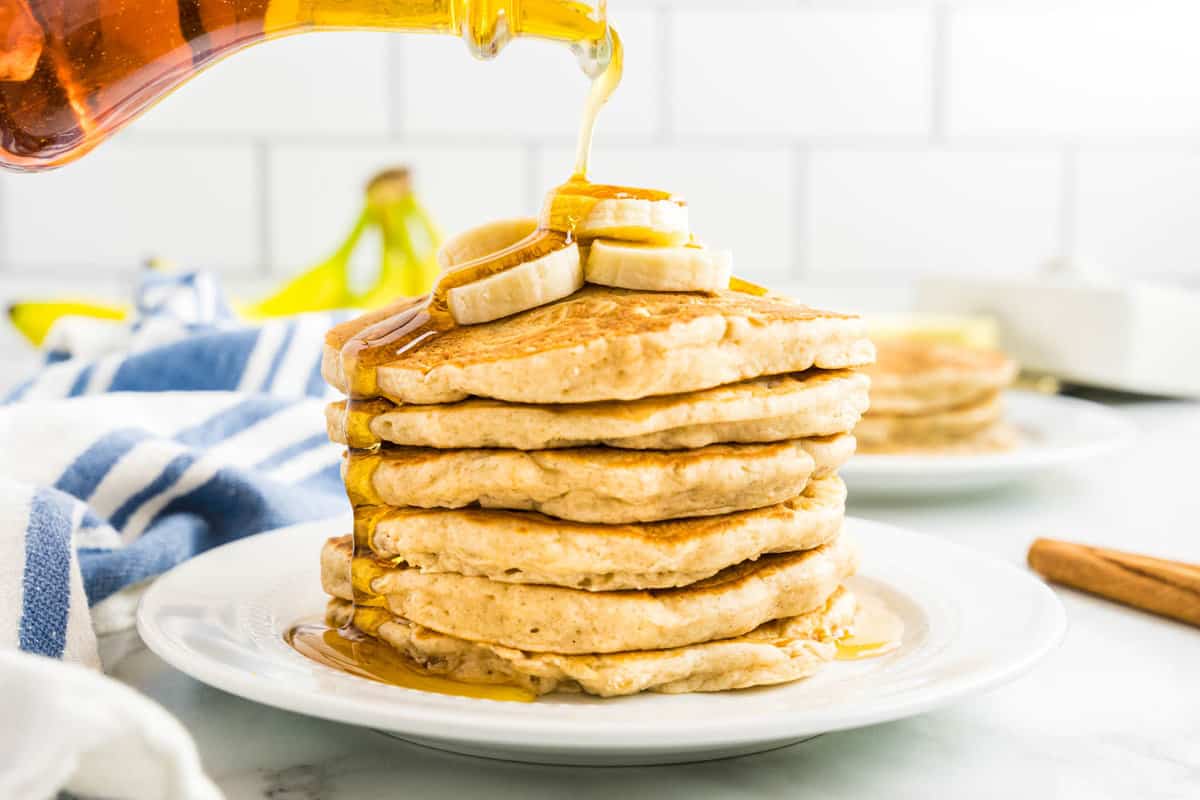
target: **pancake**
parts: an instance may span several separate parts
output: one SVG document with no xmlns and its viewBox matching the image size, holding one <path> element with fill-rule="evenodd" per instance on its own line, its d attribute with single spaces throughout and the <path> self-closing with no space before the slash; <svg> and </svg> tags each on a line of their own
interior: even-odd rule
<svg viewBox="0 0 1200 800">
<path fill-rule="evenodd" d="M 1009 424 L 1001 421 L 968 434 L 937 438 L 933 437 L 914 441 L 893 441 L 877 443 L 863 448 L 863 452 L 869 454 L 961 455 L 973 455 L 1005 452 L 1015 449 L 1021 442 L 1020 430 Z"/>
<path fill-rule="evenodd" d="M 978 403 L 1011 384 L 1016 377 L 1018 369 L 1015 362 L 1000 352 L 944 343 L 913 340 L 894 339 L 877 342 L 877 362 L 865 370 L 871 378 L 871 414 L 923 415 Z"/>
<path fill-rule="evenodd" d="M 509 448 L 532 450 L 600 444 L 630 449 L 676 449 L 701 447 L 715 443 L 765 442 L 834 435 L 851 430 L 868 406 L 869 379 L 861 373 L 843 370 L 808 372 L 760 378 L 701 391 L 623 402 L 547 405 L 512 404 L 475 398 L 448 405 L 397 406 L 381 399 L 359 403 L 347 424 L 344 403 L 332 403 L 327 409 L 327 428 L 333 441 L 366 448 L 382 441 L 398 445 L 440 448 Z"/>
<path fill-rule="evenodd" d="M 356 579 L 382 598 L 391 613 L 446 635 L 529 651 L 574 654 L 675 648 L 695 643 L 740 636 L 769 621 L 799 615 L 821 607 L 843 579 L 853 573 L 857 562 L 856 546 L 843 534 L 827 545 L 799 553 L 771 555 L 730 567 L 707 579 L 682 588 L 641 591 L 592 592 L 551 586 L 507 583 L 454 574 L 428 574 L 412 568 L 379 566 L 368 558 L 355 565 Z M 350 579 L 352 548 L 350 536 L 330 539 L 322 550 L 321 581 L 327 594 L 346 600 L 353 599 Z"/>
<path fill-rule="evenodd" d="M 863 417 L 853 431 L 863 452 L 883 446 L 908 445 L 919 445 L 970 436 L 998 422 L 1002 418 L 1003 408 L 1000 392 L 994 392 L 980 402 L 971 405 L 953 408 L 920 416 L 869 414 Z"/>
<path fill-rule="evenodd" d="M 536 513 L 473 509 L 441 510 L 362 508 L 356 512 L 357 537 L 383 559 L 397 559 L 422 572 L 481 576 L 505 583 L 546 584 L 596 591 L 683 586 L 711 576 L 728 566 L 766 554 L 815 548 L 835 540 L 843 523 L 846 489 L 840 478 L 832 476 L 811 481 L 803 494 L 776 505 L 718 516 L 635 524 L 609 525 L 562 521 Z"/>
<path fill-rule="evenodd" d="M 553 404 L 632 399 L 699 390 L 760 376 L 801 371 L 813 367 L 833 369 L 869 364 L 875 352 L 860 318 L 815 310 L 790 300 L 725 291 L 714 294 L 643 292 L 589 286 L 562 300 L 489 323 L 460 327 L 438 334 L 376 369 L 377 394 L 403 404 L 451 403 L 473 395 L 523 403 Z M 395 324 L 378 312 L 338 326 L 327 334 L 323 372 L 330 385 L 350 394 L 340 355 L 341 345 L 360 332 L 374 337 Z"/>
<path fill-rule="evenodd" d="M 714 445 L 686 451 L 633 451 L 599 447 L 533 451 L 498 449 L 439 450 L 424 448 L 387 448 L 349 453 L 343 474 L 356 503 L 425 508 L 460 508 L 468 506 L 536 511 L 561 519 L 598 523 L 625 523 L 722 514 L 776 504 L 800 494 L 811 476 L 832 474 L 853 453 L 853 437 L 841 435 L 836 442 L 817 441 L 809 451 L 803 440 L 764 444 Z"/>
<path fill-rule="evenodd" d="M 836 655 L 836 640 L 846 635 L 853 624 L 856 605 L 851 592 L 839 587 L 820 608 L 802 615 L 768 622 L 741 636 L 676 648 L 603 654 L 533 653 L 482 642 L 473 642 L 432 631 L 403 618 L 388 615 L 380 622 L 372 610 L 359 610 L 354 623 L 409 657 L 433 674 L 470 683 L 517 685 L 540 695 L 556 691 L 579 692 L 608 697 L 651 691 L 670 693 L 729 690 L 787 682 L 807 677 Z M 340 627 L 350 622 L 354 609 L 346 600 L 331 600 L 327 614 L 328 623 Z"/>
</svg>

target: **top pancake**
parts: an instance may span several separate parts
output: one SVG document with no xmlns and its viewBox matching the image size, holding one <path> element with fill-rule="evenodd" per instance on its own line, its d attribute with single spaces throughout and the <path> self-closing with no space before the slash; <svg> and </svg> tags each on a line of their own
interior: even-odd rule
<svg viewBox="0 0 1200 800">
<path fill-rule="evenodd" d="M 416 404 L 451 403 L 473 395 L 523 403 L 571 403 L 638 398 L 698 390 L 760 376 L 818 368 L 834 369 L 870 364 L 875 354 L 860 318 L 812 309 L 786 298 L 757 296 L 729 291 L 714 294 L 641 292 L 590 286 L 563 300 L 486 324 L 460 327 L 435 335 L 394 360 L 377 366 L 378 393 L 396 402 Z M 348 391 L 339 350 L 345 342 L 387 316 L 377 312 L 333 328 L 327 336 L 323 367 L 324 378 L 334 387 Z"/>
<path fill-rule="evenodd" d="M 977 403 L 1009 385 L 1016 378 L 1017 364 L 1001 352 L 944 343 L 914 340 L 892 339 L 877 342 L 877 362 L 865 371 L 871 376 L 870 409 L 867 415 L 922 415 Z"/>
</svg>

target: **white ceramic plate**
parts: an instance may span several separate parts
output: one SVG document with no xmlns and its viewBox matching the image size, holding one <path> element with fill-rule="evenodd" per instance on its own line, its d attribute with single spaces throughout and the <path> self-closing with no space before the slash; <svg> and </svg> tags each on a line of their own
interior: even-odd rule
<svg viewBox="0 0 1200 800">
<path fill-rule="evenodd" d="M 900 649 L 876 659 L 831 663 L 812 679 L 782 686 L 713 694 L 669 695 L 648 694 L 605 700 L 573 695 L 551 695 L 529 704 L 458 698 L 383 685 L 337 672 L 303 658 L 283 641 L 284 632 L 295 622 L 321 614 L 325 601 L 319 585 L 318 551 L 325 538 L 348 529 L 348 520 L 328 520 L 257 535 L 221 547 L 186 562 L 159 578 L 141 599 L 137 627 L 148 646 L 170 664 L 201 681 L 249 699 L 296 712 L 378 729 L 427 746 L 488 757 L 545 763 L 602 764 L 678 763 L 763 751 L 822 733 L 911 716 L 1015 678 L 1058 644 L 1066 628 L 1063 608 L 1051 590 L 1025 571 L 950 542 L 859 519 L 849 519 L 846 530 L 859 540 L 864 557 L 858 583 L 883 597 L 905 620 L 906 636 Z"/>
<path fill-rule="evenodd" d="M 1073 398 L 1019 391 L 1005 393 L 1005 414 L 1008 421 L 1019 429 L 1024 440 L 1017 448 L 1009 452 L 974 455 L 887 455 L 857 454 L 839 471 L 850 487 L 851 495 L 931 493 L 988 488 L 1030 478 L 1050 469 L 1091 459 L 1117 450 L 1133 441 L 1135 427 L 1117 412 L 1100 404 Z"/>
</svg>

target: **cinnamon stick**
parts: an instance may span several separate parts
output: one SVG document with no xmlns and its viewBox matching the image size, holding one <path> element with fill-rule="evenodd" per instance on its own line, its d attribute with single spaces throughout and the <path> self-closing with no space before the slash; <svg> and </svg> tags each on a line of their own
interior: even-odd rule
<svg viewBox="0 0 1200 800">
<path fill-rule="evenodd" d="M 1195 626 L 1200 627 L 1200 565 L 1172 561 L 1119 551 L 1050 539 L 1039 538 L 1031 545 L 1028 555 L 1029 566 L 1049 580 Z"/>
</svg>

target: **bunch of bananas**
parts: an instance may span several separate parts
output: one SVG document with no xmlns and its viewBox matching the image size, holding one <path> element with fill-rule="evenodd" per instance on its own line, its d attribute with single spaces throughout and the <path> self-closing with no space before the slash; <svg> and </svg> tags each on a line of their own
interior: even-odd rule
<svg viewBox="0 0 1200 800">
<path fill-rule="evenodd" d="M 438 274 L 437 253 L 441 235 L 412 190 L 410 171 L 403 167 L 380 172 L 367 183 L 363 205 L 348 235 L 328 258 L 298 275 L 269 296 L 256 302 L 236 304 L 240 316 L 251 321 L 265 318 L 341 308 L 374 308 L 400 296 L 417 296 L 429 290 Z M 40 346 L 55 322 L 63 316 L 82 316 L 119 321 L 126 319 L 131 310 L 127 307 L 74 299 L 59 299 L 12 302 L 8 310 L 11 323 L 35 346 Z M 365 233 L 377 229 L 381 244 L 381 260 L 373 281 L 365 290 L 357 290 L 351 272 L 351 258 Z M 161 262 L 151 262 L 148 266 L 154 269 L 170 268 Z"/>
</svg>

